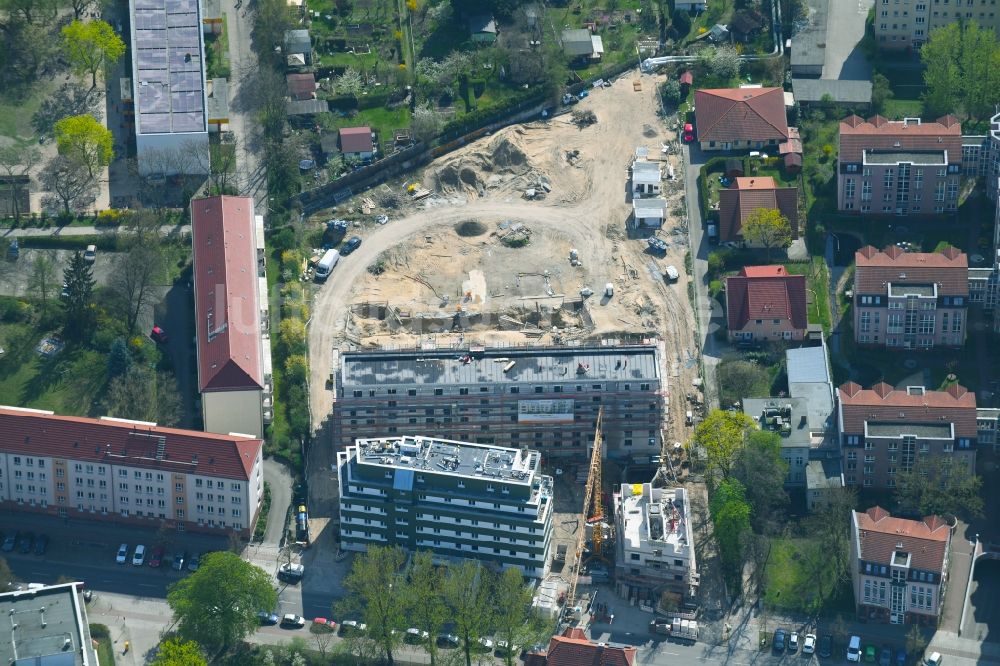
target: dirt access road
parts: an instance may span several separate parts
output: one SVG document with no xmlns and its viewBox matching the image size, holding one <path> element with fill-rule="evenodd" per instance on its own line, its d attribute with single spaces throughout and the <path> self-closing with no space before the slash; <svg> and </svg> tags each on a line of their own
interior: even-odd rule
<svg viewBox="0 0 1000 666">
<path fill-rule="evenodd" d="M 672 236 L 672 229 L 687 222 L 672 215 L 658 235 L 672 242 L 667 256 L 656 261 L 662 266 L 672 264 L 682 270 L 681 281 L 667 285 L 648 268 L 652 259 L 642 239 L 627 239 L 625 224 L 632 207 L 628 195 L 628 169 L 637 146 L 648 146 L 651 155 L 659 156 L 661 143 L 677 139 L 657 113 L 656 87 L 663 77 L 630 72 L 606 89 L 595 90 L 576 108 L 594 110 L 598 123 L 580 130 L 566 114 L 552 120 L 509 127 L 450 154 L 427 167 L 422 181 L 438 194 L 386 225 L 373 227 L 358 250 L 343 259 L 316 296 L 309 331 L 311 379 L 311 410 L 314 428 L 319 428 L 332 409 L 332 395 L 327 386 L 333 349 L 342 343 L 350 305 L 367 299 L 361 288 L 371 277 L 365 269 L 390 248 L 422 241 L 423 236 L 474 218 L 493 228 L 502 220 L 517 220 L 536 230 L 557 233 L 579 249 L 590 286 L 599 292 L 607 281 L 615 284 L 615 295 L 609 304 L 598 303 L 599 294 L 591 297 L 588 306 L 599 324 L 592 334 L 594 339 L 622 332 L 653 332 L 665 341 L 664 371 L 672 400 L 667 440 L 686 441 L 683 398 L 697 373 L 693 315 L 687 295 L 687 278 L 683 271 L 687 235 L 683 226 Z M 616 316 L 601 315 L 602 308 L 633 307 L 640 302 L 650 305 L 654 315 L 643 319 L 652 325 L 640 331 L 616 324 Z M 519 195 L 539 173 L 553 186 L 545 200 L 529 201 Z M 528 161 L 512 171 L 502 167 L 508 138 L 513 139 Z M 684 178 L 676 153 L 672 157 L 678 180 L 664 187 L 672 192 L 670 210 L 679 206 Z M 566 150 L 580 151 L 572 161 L 566 159 Z M 477 170 L 490 157 L 498 164 Z M 633 80 L 641 80 L 641 91 L 633 90 Z M 489 331 L 475 337 L 489 343 Z M 552 257 L 551 262 L 566 262 L 566 256 Z M 623 263 L 636 270 L 626 272 Z"/>
</svg>

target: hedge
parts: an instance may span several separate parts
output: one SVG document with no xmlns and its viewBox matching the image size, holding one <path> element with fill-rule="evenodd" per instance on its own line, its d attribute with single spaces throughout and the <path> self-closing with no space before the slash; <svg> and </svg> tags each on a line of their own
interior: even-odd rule
<svg viewBox="0 0 1000 666">
<path fill-rule="evenodd" d="M 383 107 L 389 103 L 392 93 L 390 92 L 382 92 L 380 93 L 372 93 L 358 97 L 352 96 L 336 96 L 328 99 L 329 107 L 341 110 L 362 110 Z"/>
<path fill-rule="evenodd" d="M 114 251 L 118 249 L 117 237 L 113 235 L 81 235 L 77 236 L 32 236 L 19 238 L 19 243 L 22 248 L 85 250 L 88 245 L 96 245 L 99 250 Z"/>
</svg>

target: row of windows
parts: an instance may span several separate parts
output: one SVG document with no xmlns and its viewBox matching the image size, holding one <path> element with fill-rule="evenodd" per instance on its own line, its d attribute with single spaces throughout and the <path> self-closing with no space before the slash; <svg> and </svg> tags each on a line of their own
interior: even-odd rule
<svg viewBox="0 0 1000 666">
<path fill-rule="evenodd" d="M 546 386 L 532 386 L 534 394 L 541 394 L 546 392 Z M 564 393 L 564 386 L 560 385 L 551 386 L 551 393 Z M 591 384 L 590 389 L 597 391 L 604 391 L 606 387 L 604 384 Z M 640 383 L 638 387 L 640 391 L 648 391 L 652 388 L 650 383 Z M 435 388 L 432 394 L 436 396 L 446 395 L 444 388 Z M 461 387 L 457 390 L 457 395 L 469 395 L 469 388 Z M 509 388 L 509 394 L 520 394 L 520 386 L 513 386 Z M 353 390 L 353 397 L 364 397 L 365 390 Z M 407 389 L 407 395 L 411 397 L 418 395 L 418 389 Z M 368 397 L 375 397 L 379 391 L 375 389 L 367 389 Z M 492 388 L 485 386 L 480 386 L 479 393 L 488 393 Z M 397 389 L 391 388 L 386 390 L 386 395 L 397 395 Z M 584 392 L 584 385 L 580 384 L 574 386 L 576 392 Z M 625 391 L 632 391 L 632 385 L 627 383 L 621 388 Z M 480 404 L 486 404 L 489 400 L 483 399 Z M 452 390 L 447 394 L 455 394 Z"/>
</svg>

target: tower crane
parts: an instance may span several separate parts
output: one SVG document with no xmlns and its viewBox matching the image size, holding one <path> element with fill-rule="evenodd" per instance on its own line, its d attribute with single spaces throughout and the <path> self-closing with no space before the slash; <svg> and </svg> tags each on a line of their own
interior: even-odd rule
<svg viewBox="0 0 1000 666">
<path fill-rule="evenodd" d="M 586 481 L 582 514 L 587 524 L 593 524 L 593 557 L 602 557 L 603 537 L 603 529 L 602 524 L 604 520 L 601 492 L 602 466 L 602 446 L 603 442 L 602 429 L 603 406 L 598 411 L 588 476 Z M 576 556 L 576 564 L 570 582 L 570 587 L 567 595 L 566 608 L 572 608 L 576 602 L 576 590 L 582 564 L 583 551 L 586 534 L 586 529 L 584 525 L 579 534 L 575 550 Z"/>
</svg>

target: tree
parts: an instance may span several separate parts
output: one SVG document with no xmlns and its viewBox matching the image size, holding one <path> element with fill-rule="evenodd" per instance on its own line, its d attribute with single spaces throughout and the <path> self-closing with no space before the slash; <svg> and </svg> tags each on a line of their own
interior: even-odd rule
<svg viewBox="0 0 1000 666">
<path fill-rule="evenodd" d="M 163 255 L 157 237 L 155 241 L 147 237 L 133 239 L 127 251 L 117 260 L 114 271 L 110 277 L 110 287 L 118 295 L 120 308 L 124 313 L 128 335 L 135 333 L 138 319 L 144 309 L 152 303 L 155 297 L 154 288 L 156 279 L 161 275 L 163 267 Z"/>
<path fill-rule="evenodd" d="M 443 125 L 443 121 L 441 115 L 434 110 L 428 105 L 417 107 L 414 111 L 410 125 L 410 130 L 415 140 L 419 142 L 428 142 L 435 138 L 440 131 Z"/>
<path fill-rule="evenodd" d="M 880 72 L 877 71 L 873 73 L 872 82 L 872 95 L 871 102 L 873 110 L 877 113 L 883 113 L 886 103 L 894 97 L 890 82 L 888 78 Z"/>
<path fill-rule="evenodd" d="M 132 366 L 126 372 L 110 379 L 105 400 L 105 409 L 110 416 L 127 419 L 154 422 L 164 426 L 173 426 L 179 422 L 182 412 L 181 399 L 175 378 L 172 374 L 147 367 Z"/>
<path fill-rule="evenodd" d="M 737 453 L 732 473 L 733 477 L 741 482 L 746 491 L 746 497 L 752 509 L 752 522 L 756 532 L 772 532 L 782 523 L 781 516 L 789 501 L 788 496 L 783 487 L 788 471 L 788 465 L 781 456 L 781 438 L 778 433 L 764 430 L 752 430 L 747 437 L 747 444 Z"/>
<path fill-rule="evenodd" d="M 672 108 L 675 107 L 680 103 L 682 91 L 679 82 L 675 79 L 671 78 L 664 82 L 660 87 L 660 94 L 665 105 Z"/>
<path fill-rule="evenodd" d="M 98 71 L 117 62 L 126 51 L 126 45 L 107 22 L 100 20 L 93 20 L 86 22 L 76 20 L 62 28 L 64 49 L 71 65 L 76 73 L 81 76 L 88 73 L 92 76 L 92 89 L 97 85 L 96 76 Z"/>
<path fill-rule="evenodd" d="M 352 67 L 348 67 L 343 74 L 336 78 L 333 85 L 336 92 L 341 95 L 353 97 L 357 97 L 362 91 L 364 84 L 360 73 Z"/>
<path fill-rule="evenodd" d="M 451 620 L 455 627 L 454 631 L 462 643 L 466 666 L 472 666 L 472 646 L 483 636 L 490 624 L 493 603 L 490 593 L 490 587 L 486 572 L 479 563 L 464 559 L 461 563 L 450 566 L 445 577 L 444 590 L 444 597 L 452 613 Z"/>
<path fill-rule="evenodd" d="M 926 111 L 933 115 L 953 114 L 962 108 L 967 115 L 975 119 L 989 118 L 994 112 L 995 92 L 1000 84 L 1000 73 L 996 68 L 1000 61 L 1000 44 L 992 30 L 982 28 L 974 21 L 955 21 L 932 31 L 928 40 L 921 49 L 921 59 L 925 65 L 924 79 L 926 90 L 924 97 Z"/>
<path fill-rule="evenodd" d="M 233 645 L 255 631 L 259 624 L 257 614 L 260 609 L 274 608 L 277 603 L 277 594 L 271 583 L 270 575 L 258 567 L 243 560 L 237 555 L 228 551 L 210 552 L 202 558 L 198 570 L 173 584 L 168 589 L 167 600 L 174 613 L 180 636 L 212 649 L 220 649 Z"/>
<path fill-rule="evenodd" d="M 96 197 L 96 183 L 94 179 L 88 172 L 87 167 L 63 155 L 56 155 L 40 173 L 39 178 L 42 189 L 50 194 L 44 201 L 49 208 L 61 206 L 64 214 L 68 216 L 75 210 L 81 210 L 92 203 Z"/>
<path fill-rule="evenodd" d="M 955 460 L 948 456 L 919 457 L 911 470 L 898 472 L 896 476 L 896 499 L 899 510 L 905 513 L 922 516 L 935 515 L 956 515 L 969 519 L 983 516 L 983 502 L 981 494 L 982 479 L 975 474 L 964 460 Z"/>
<path fill-rule="evenodd" d="M 203 655 L 198 644 L 192 641 L 186 641 L 176 638 L 172 638 L 161 643 L 157 649 L 156 657 L 150 662 L 152 666 L 207 666 L 208 662 Z"/>
<path fill-rule="evenodd" d="M 767 397 L 770 393 L 770 386 L 771 382 L 767 370 L 755 362 L 737 357 L 726 357 L 719 363 L 716 370 L 717 380 L 719 387 L 721 404 L 727 407 L 744 398 L 751 397 Z"/>
<path fill-rule="evenodd" d="M 671 31 L 675 39 L 681 39 L 687 36 L 691 29 L 691 21 L 689 13 L 684 10 L 675 10 L 671 16 Z"/>
<path fill-rule="evenodd" d="M 402 637 L 397 630 L 405 625 L 407 593 L 405 579 L 400 572 L 406 560 L 406 554 L 400 547 L 375 546 L 368 547 L 366 554 L 355 558 L 351 571 L 344 580 L 344 587 L 350 594 L 340 606 L 344 612 L 360 611 L 367 626 L 366 635 L 379 646 L 383 659 L 390 665 L 394 663 L 394 650 L 399 646 Z"/>
<path fill-rule="evenodd" d="M 725 44 L 717 46 L 713 49 L 706 50 L 704 58 L 705 64 L 710 72 L 715 76 L 724 80 L 730 80 L 739 76 L 741 63 L 739 55 L 735 48 L 730 45 Z"/>
<path fill-rule="evenodd" d="M 98 108 L 101 97 L 100 92 L 73 82 L 67 82 L 60 86 L 53 95 L 45 99 L 32 117 L 32 127 L 41 135 L 53 135 L 55 131 L 55 125 L 60 119 L 68 117 L 94 113 Z"/>
<path fill-rule="evenodd" d="M 710 499 L 710 510 L 714 527 L 714 533 L 723 565 L 734 576 L 739 570 L 742 560 L 744 538 L 750 531 L 750 520 L 751 508 L 745 497 L 745 489 L 740 481 L 733 479 L 726 479 L 721 482 Z"/>
<path fill-rule="evenodd" d="M 27 285 L 29 291 L 35 294 L 43 302 L 43 307 L 47 305 L 50 297 L 55 287 L 56 269 L 52 258 L 47 254 L 42 253 L 37 256 L 32 264 Z"/>
<path fill-rule="evenodd" d="M 824 547 L 825 559 L 821 566 L 826 571 L 833 574 L 833 581 L 843 581 L 850 577 L 850 553 L 849 549 L 851 517 L 857 503 L 857 490 L 848 486 L 827 491 L 825 503 L 815 508 L 806 522 L 810 531 Z"/>
<path fill-rule="evenodd" d="M 37 165 L 41 158 L 41 152 L 35 147 L 20 148 L 12 145 L 0 149 L 0 171 L 6 176 L 12 211 L 16 220 L 19 220 L 21 212 L 18 180 L 28 177 L 31 170 Z"/>
<path fill-rule="evenodd" d="M 528 644 L 527 638 L 531 629 L 531 623 L 535 619 L 532 610 L 532 591 L 525 585 L 520 570 L 512 567 L 503 571 L 496 579 L 492 596 L 494 608 L 492 626 L 498 639 L 504 641 L 508 647 L 504 654 L 505 666 L 513 666 L 516 658 L 515 646 Z"/>
<path fill-rule="evenodd" d="M 720 473 L 723 479 L 729 478 L 740 451 L 745 445 L 748 435 L 757 427 L 752 418 L 741 412 L 718 410 L 711 411 L 695 430 L 693 444 L 705 452 L 707 471 L 710 476 Z"/>
<path fill-rule="evenodd" d="M 55 123 L 57 144 L 60 154 L 85 166 L 90 177 L 94 177 L 97 170 L 109 164 L 113 156 L 113 137 L 111 132 L 97 121 L 91 114 L 67 117 Z"/>
<path fill-rule="evenodd" d="M 765 248 L 767 259 L 770 260 L 770 252 L 772 248 L 783 248 L 788 246 L 792 239 L 792 232 L 789 220 L 776 209 L 758 208 L 750 212 L 743 224 L 741 233 L 748 242 Z"/>
<path fill-rule="evenodd" d="M 62 301 L 65 319 L 63 334 L 67 339 L 78 342 L 88 340 L 93 333 L 96 320 L 96 306 L 94 300 L 94 292 L 95 282 L 91 267 L 84 259 L 80 251 L 75 251 L 71 258 L 69 266 L 63 272 L 66 294 Z"/>
<path fill-rule="evenodd" d="M 406 609 L 407 616 L 415 628 L 428 634 L 422 641 L 424 649 L 428 652 L 431 665 L 436 664 L 437 648 L 436 639 L 448 617 L 448 610 L 443 597 L 444 576 L 442 570 L 434 565 L 432 553 L 425 551 L 419 551 L 414 554 L 408 574 Z"/>
<path fill-rule="evenodd" d="M 928 643 L 928 641 L 923 631 L 919 625 L 913 624 L 905 637 L 905 644 L 907 652 L 914 658 L 919 658 L 923 653 Z"/>
<path fill-rule="evenodd" d="M 103 4 L 104 0 L 69 0 L 69 3 L 74 12 L 74 19 L 79 20 L 87 12 L 98 8 Z"/>
<path fill-rule="evenodd" d="M 12 584 L 18 580 L 11 571 L 5 559 L 0 558 L 0 591 L 5 592 L 9 590 Z"/>
<path fill-rule="evenodd" d="M 108 375 L 110 379 L 120 376 L 128 372 L 133 363 L 132 355 L 127 346 L 126 341 L 122 338 L 116 338 L 113 342 L 110 348 L 108 358 Z"/>
</svg>

